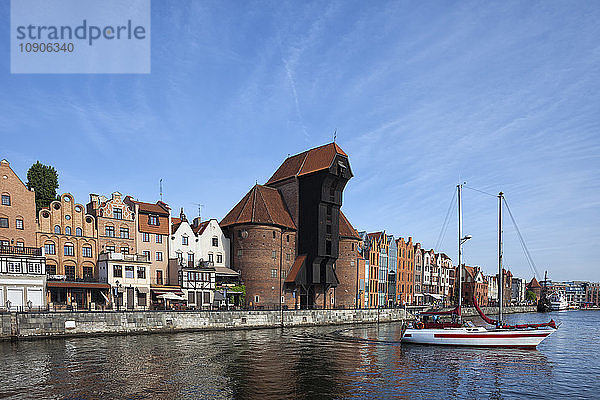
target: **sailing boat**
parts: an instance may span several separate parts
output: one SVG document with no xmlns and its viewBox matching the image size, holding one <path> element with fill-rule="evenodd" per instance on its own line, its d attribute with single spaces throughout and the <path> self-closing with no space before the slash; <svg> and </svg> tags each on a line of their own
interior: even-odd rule
<svg viewBox="0 0 600 400">
<path fill-rule="evenodd" d="M 484 321 L 495 326 L 491 328 L 480 327 L 474 326 L 471 322 L 463 323 L 461 318 L 462 296 L 462 244 L 471 237 L 462 235 L 462 184 L 457 185 L 458 197 L 458 273 L 456 280 L 458 287 L 458 305 L 456 309 L 444 312 L 437 312 L 421 313 L 429 315 L 450 314 L 458 319 L 458 323 L 429 323 L 425 324 L 418 322 L 412 327 L 405 330 L 402 339 L 403 343 L 460 346 L 502 347 L 523 348 L 535 348 L 558 328 L 553 320 L 547 323 L 539 324 L 508 325 L 503 322 L 503 282 L 498 285 L 498 299 L 499 309 L 498 320 L 489 319 L 480 309 L 475 298 L 473 299 L 475 307 Z M 502 260 L 502 209 L 503 195 L 501 191 L 498 196 L 499 200 L 498 237 L 498 268 L 500 281 L 503 281 Z"/>
</svg>

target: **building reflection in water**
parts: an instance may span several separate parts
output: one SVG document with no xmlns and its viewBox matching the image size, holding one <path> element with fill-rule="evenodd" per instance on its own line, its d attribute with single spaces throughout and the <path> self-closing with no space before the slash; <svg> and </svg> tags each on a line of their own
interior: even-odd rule
<svg viewBox="0 0 600 400">
<path fill-rule="evenodd" d="M 184 333 L 177 334 L 78 338 L 0 344 L 1 373 L 0 398 L 79 398 L 83 399 L 112 398 L 186 399 L 209 398 L 386 398 L 400 399 L 482 397 L 495 399 L 516 398 L 518 393 L 544 393 L 553 377 L 552 366 L 541 351 L 409 346 L 399 344 L 399 326 L 392 324 L 376 326 L 307 328 L 303 329 Z"/>
</svg>

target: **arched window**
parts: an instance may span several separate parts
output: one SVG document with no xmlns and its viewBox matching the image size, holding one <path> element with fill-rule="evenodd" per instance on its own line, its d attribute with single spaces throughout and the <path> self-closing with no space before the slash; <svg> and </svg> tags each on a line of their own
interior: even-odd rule
<svg viewBox="0 0 600 400">
<path fill-rule="evenodd" d="M 67 226 L 65 229 L 65 234 L 67 235 L 71 235 L 71 227 Z"/>
<path fill-rule="evenodd" d="M 76 236 L 82 236 L 82 229 L 78 227 L 76 229 Z"/>
<path fill-rule="evenodd" d="M 59 234 L 61 233 L 61 229 L 59 225 L 55 225 L 54 229 L 54 233 Z"/>
<path fill-rule="evenodd" d="M 1 196 L 1 204 L 5 206 L 9 206 L 11 205 L 11 201 L 10 194 L 6 193 L 3 193 Z"/>
</svg>

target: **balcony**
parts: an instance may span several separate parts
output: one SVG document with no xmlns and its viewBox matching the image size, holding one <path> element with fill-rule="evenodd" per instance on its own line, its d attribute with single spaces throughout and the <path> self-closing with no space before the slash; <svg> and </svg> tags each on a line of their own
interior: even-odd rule
<svg viewBox="0 0 600 400">
<path fill-rule="evenodd" d="M 9 255 L 14 255 L 37 256 L 42 256 L 42 249 L 40 248 L 29 247 L 17 246 L 10 246 L 0 245 L 0 254 Z"/>
<path fill-rule="evenodd" d="M 109 252 L 105 253 L 100 253 L 99 260 L 121 261 L 140 262 L 150 262 L 149 257 L 143 254 L 129 254 L 117 252 Z"/>
</svg>

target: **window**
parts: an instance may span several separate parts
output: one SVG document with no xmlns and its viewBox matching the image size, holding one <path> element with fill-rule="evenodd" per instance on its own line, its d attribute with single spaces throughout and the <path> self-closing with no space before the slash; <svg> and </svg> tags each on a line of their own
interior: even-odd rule
<svg viewBox="0 0 600 400">
<path fill-rule="evenodd" d="M 114 237 L 115 235 L 115 231 L 114 226 L 110 226 L 110 225 L 105 227 L 105 236 L 110 237 Z"/>
<path fill-rule="evenodd" d="M 46 265 L 46 271 L 47 275 L 56 275 L 56 265 Z"/>
<path fill-rule="evenodd" d="M 75 266 L 65 266 L 64 268 L 67 282 L 68 281 L 74 281 L 75 279 Z"/>
<path fill-rule="evenodd" d="M 85 257 L 92 257 L 92 250 L 91 246 L 83 246 L 82 249 L 82 256 Z"/>
<path fill-rule="evenodd" d="M 144 308 L 147 304 L 147 300 L 146 295 L 145 293 L 138 293 L 138 306 L 144 306 Z"/>
<path fill-rule="evenodd" d="M 67 256 L 74 256 L 74 246 L 71 244 L 65 244 L 64 247 L 64 255 Z"/>
<path fill-rule="evenodd" d="M 149 225 L 158 226 L 159 226 L 159 221 L 158 217 L 153 215 L 149 215 L 148 222 Z"/>
<path fill-rule="evenodd" d="M 69 221 L 71 218 L 71 216 L 69 215 L 65 215 L 65 220 Z"/>
<path fill-rule="evenodd" d="M 259 299 L 259 295 L 255 295 L 254 299 L 255 303 L 259 303 L 260 297 Z"/>
<path fill-rule="evenodd" d="M 126 227 L 121 227 L 120 230 L 120 238 L 123 238 L 128 239 L 129 237 L 129 229 Z"/>
<path fill-rule="evenodd" d="M 142 253 L 148 262 L 149 261 L 151 260 L 150 257 L 150 251 L 143 251 Z"/>
<path fill-rule="evenodd" d="M 146 268 L 144 267 L 138 267 L 137 270 L 137 278 L 140 279 L 145 279 L 146 277 Z"/>
<path fill-rule="evenodd" d="M 67 226 L 65 229 L 65 234 L 67 235 L 71 235 L 71 227 Z"/>
<path fill-rule="evenodd" d="M 11 206 L 10 195 L 6 194 L 2 194 L 1 199 L 1 204 L 5 206 Z"/>
<path fill-rule="evenodd" d="M 109 252 L 115 252 L 115 246 L 111 245 L 107 245 L 106 247 L 106 251 Z"/>
<path fill-rule="evenodd" d="M 242 257 L 243 254 L 243 250 L 242 249 L 238 249 L 237 253 L 238 257 Z"/>
<path fill-rule="evenodd" d="M 24 242 L 20 241 L 17 241 L 16 246 L 19 247 L 24 247 Z"/>
<path fill-rule="evenodd" d="M 271 255 L 273 259 L 277 258 L 277 253 L 274 249 L 272 252 L 272 255 Z"/>
<path fill-rule="evenodd" d="M 352 251 L 355 251 L 355 245 L 353 242 L 351 247 L 352 249 Z"/>
<path fill-rule="evenodd" d="M 155 242 L 160 244 L 161 242 L 162 244 L 163 240 L 162 235 L 158 234 L 156 234 L 155 241 Z"/>
<path fill-rule="evenodd" d="M 210 263 L 214 262 L 214 256 L 211 252 L 210 254 L 209 252 L 208 257 L 209 262 L 212 262 Z"/>
<path fill-rule="evenodd" d="M 223 261 L 223 255 L 221 254 L 217 254 L 217 261 L 215 261 L 219 264 L 221 264 Z"/>
<path fill-rule="evenodd" d="M 277 238 L 276 237 L 276 232 L 274 231 L 273 230 L 272 235 L 273 239 Z"/>
<path fill-rule="evenodd" d="M 127 247 L 121 247 L 120 250 L 121 253 L 124 254 L 129 254 L 129 248 Z"/>
<path fill-rule="evenodd" d="M 150 234 L 146 233 L 144 233 L 143 232 L 142 237 L 143 242 L 150 242 Z"/>
<path fill-rule="evenodd" d="M 76 231 L 76 236 L 82 236 L 82 229 L 78 227 L 77 226 L 75 233 Z"/>
<path fill-rule="evenodd" d="M 188 237 L 186 236 L 182 236 L 182 245 L 188 245 Z"/>
<path fill-rule="evenodd" d="M 195 292 L 191 291 L 189 291 L 188 294 L 188 304 L 194 304 L 195 302 Z"/>
<path fill-rule="evenodd" d="M 163 283 L 163 271 L 161 270 L 157 270 L 156 273 L 157 273 L 156 277 L 156 281 L 158 285 L 162 285 Z"/>
<path fill-rule="evenodd" d="M 285 302 L 285 296 L 282 295 L 280 301 L 283 305 Z"/>
<path fill-rule="evenodd" d="M 218 247 L 218 239 L 217 237 L 213 237 L 212 240 L 212 246 L 214 247 Z"/>
<path fill-rule="evenodd" d="M 119 220 L 123 219 L 123 214 L 122 209 L 118 208 L 114 207 L 116 208 L 113 208 L 113 216 L 115 219 L 119 219 Z"/>
<path fill-rule="evenodd" d="M 91 267 L 83 267 L 83 276 L 84 280 L 89 281 L 90 281 L 94 278 L 93 273 L 93 268 Z"/>
<path fill-rule="evenodd" d="M 286 235 L 286 242 L 288 242 L 289 244 L 290 239 L 290 235 Z"/>
<path fill-rule="evenodd" d="M 272 278 L 276 278 L 277 276 L 277 269 L 271 269 L 271 276 Z"/>
<path fill-rule="evenodd" d="M 54 233 L 59 234 L 61 233 L 61 229 L 59 225 L 55 225 L 54 229 Z"/>
<path fill-rule="evenodd" d="M 125 278 L 134 278 L 134 267 L 132 266 L 125 266 Z"/>
<path fill-rule="evenodd" d="M 21 273 L 21 263 L 19 262 L 8 262 L 8 272 L 11 273 Z"/>
<path fill-rule="evenodd" d="M 56 253 L 55 244 L 53 243 L 46 243 L 44 246 L 44 250 L 46 255 L 55 255 Z"/>
<path fill-rule="evenodd" d="M 208 292 L 204 292 L 203 295 L 203 301 L 205 304 L 209 304 L 210 302 L 210 293 Z"/>
<path fill-rule="evenodd" d="M 113 268 L 113 277 L 117 278 L 121 278 L 122 276 L 122 266 L 120 265 L 114 265 Z"/>
<path fill-rule="evenodd" d="M 23 230 L 24 228 L 23 219 L 16 219 L 16 223 L 15 225 L 16 229 L 18 229 Z"/>
<path fill-rule="evenodd" d="M 189 253 L 188 256 L 188 265 L 189 265 L 193 266 L 194 262 L 194 255 L 193 253 Z"/>
<path fill-rule="evenodd" d="M 163 253 L 159 251 L 157 251 L 156 254 L 156 261 L 162 261 L 163 259 Z"/>
<path fill-rule="evenodd" d="M 2 217 L 0 219 L 0 227 L 3 228 L 8 228 L 9 226 L 9 222 L 8 218 Z"/>
</svg>

